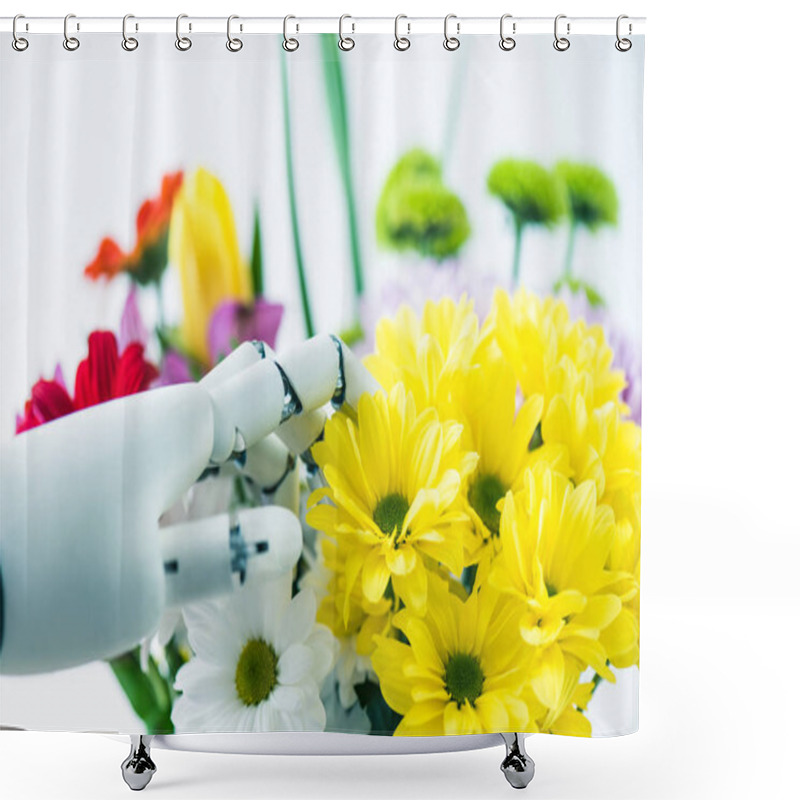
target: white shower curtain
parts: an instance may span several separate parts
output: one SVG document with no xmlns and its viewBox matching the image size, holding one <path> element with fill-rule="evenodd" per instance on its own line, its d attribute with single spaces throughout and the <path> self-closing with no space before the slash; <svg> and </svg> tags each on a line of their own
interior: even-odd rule
<svg viewBox="0 0 800 800">
<path fill-rule="evenodd" d="M 604 736 L 633 732 L 638 726 L 639 565 L 641 473 L 641 196 L 643 36 L 622 53 L 613 35 L 573 36 L 569 50 L 557 52 L 551 35 L 525 36 L 507 53 L 493 36 L 463 36 L 456 52 L 444 50 L 441 35 L 418 34 L 403 53 L 388 35 L 356 35 L 353 50 L 340 50 L 336 35 L 301 34 L 295 53 L 282 48 L 282 36 L 245 36 L 241 51 L 229 52 L 224 34 L 196 36 L 184 53 L 169 34 L 141 34 L 135 52 L 121 49 L 119 34 L 85 34 L 73 53 L 54 35 L 33 37 L 23 53 L 1 43 L 0 430 L 3 458 L 0 722 L 24 728 L 166 732 L 321 730 L 403 735 L 528 731 Z M 153 544 L 128 561 L 127 538 L 137 536 L 128 505 L 161 492 L 144 478 L 173 456 L 132 426 L 132 403 L 154 403 L 142 417 L 149 425 L 166 393 L 202 380 L 222 359 L 255 338 L 268 344 L 299 403 L 286 412 L 311 425 L 308 402 L 329 366 L 343 392 L 367 374 L 375 386 L 341 405 L 332 391 L 324 400 L 325 427 L 296 449 L 289 434 L 249 441 L 237 418 L 237 439 L 218 460 L 209 451 L 169 503 L 152 510 Z M 214 587 L 201 571 L 190 596 L 179 594 L 193 545 L 173 531 L 224 517 L 224 530 L 274 524 L 276 507 L 292 515 L 293 559 L 263 578 L 256 566 Z M 156 577 L 146 624 L 125 628 L 141 598 L 121 591 L 136 569 Z M 270 404 L 257 385 L 230 393 L 237 411 Z M 97 631 L 104 624 L 72 612 L 72 603 L 110 613 L 108 642 Z M 200 411 L 190 429 L 198 449 L 214 427 Z M 75 631 L 69 654 L 46 644 L 56 629 Z M 331 363 L 319 360 L 318 335 L 337 337 Z M 113 421 L 98 421 L 107 403 L 122 409 Z M 254 465 L 262 443 L 272 442 L 260 472 Z M 89 530 L 98 519 L 117 521 L 106 530 Z M 84 482 L 67 494 L 77 470 Z"/>
</svg>

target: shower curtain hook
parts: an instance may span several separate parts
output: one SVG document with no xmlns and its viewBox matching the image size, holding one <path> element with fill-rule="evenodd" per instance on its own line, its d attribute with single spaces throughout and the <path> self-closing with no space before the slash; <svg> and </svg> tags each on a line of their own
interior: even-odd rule
<svg viewBox="0 0 800 800">
<path fill-rule="evenodd" d="M 187 36 L 182 36 L 180 28 L 181 20 L 189 18 L 186 13 L 180 14 L 176 17 L 176 40 L 175 45 L 178 50 L 182 51 L 186 51 L 190 49 L 192 45 L 192 40 Z M 189 31 L 191 31 L 191 24 L 189 24 Z"/>
<path fill-rule="evenodd" d="M 294 20 L 297 18 L 292 15 L 288 15 L 284 18 L 283 29 L 283 41 L 282 45 L 284 50 L 288 52 L 295 52 L 299 47 L 299 42 L 297 38 L 291 37 L 288 36 L 288 24 L 290 20 Z M 299 32 L 299 25 L 296 25 L 296 32 Z"/>
<path fill-rule="evenodd" d="M 409 49 L 411 45 L 410 39 L 407 37 L 410 33 L 410 23 L 406 21 L 407 31 L 407 36 L 403 37 L 399 36 L 399 23 L 401 19 L 408 19 L 405 14 L 401 14 L 395 17 L 394 34 L 395 37 L 394 46 L 398 51 L 405 51 Z"/>
<path fill-rule="evenodd" d="M 18 52 L 23 52 L 28 48 L 29 44 L 27 39 L 18 35 L 17 28 L 18 20 L 25 19 L 24 15 L 19 14 L 14 16 L 12 26 L 12 47 Z"/>
<path fill-rule="evenodd" d="M 460 22 L 456 21 L 456 36 L 450 36 L 448 32 L 449 22 L 452 18 L 457 20 L 456 14 L 447 14 L 444 20 L 444 40 L 443 45 L 445 49 L 451 52 L 457 50 L 460 46 L 460 41 L 458 37 L 460 33 Z"/>
<path fill-rule="evenodd" d="M 499 45 L 502 50 L 507 51 L 513 50 L 516 45 L 516 40 L 511 36 L 506 36 L 504 31 L 505 21 L 508 19 L 513 19 L 512 14 L 502 14 L 500 21 L 500 40 Z M 512 33 L 516 34 L 516 23 L 512 21 Z"/>
<path fill-rule="evenodd" d="M 135 19 L 134 15 L 130 14 L 126 14 L 123 18 L 122 23 L 122 40 L 121 45 L 124 50 L 131 52 L 137 49 L 139 44 L 138 39 L 127 34 L 127 24 L 129 19 Z M 134 28 L 138 31 L 138 23 Z"/>
<path fill-rule="evenodd" d="M 70 52 L 77 50 L 80 45 L 79 38 L 69 35 L 69 29 L 68 31 L 69 20 L 77 18 L 75 14 L 70 13 L 65 16 L 64 21 L 64 36 L 63 47 Z M 79 30 L 79 24 L 76 22 L 76 30 Z"/>
<path fill-rule="evenodd" d="M 243 42 L 240 38 L 232 37 L 231 30 L 231 24 L 233 20 L 237 20 L 240 18 L 236 15 L 232 15 L 228 17 L 226 30 L 227 36 L 226 48 L 231 52 L 237 52 L 241 50 L 243 46 Z M 242 30 L 242 26 L 240 24 L 240 31 Z"/>
<path fill-rule="evenodd" d="M 615 48 L 621 52 L 628 52 L 632 47 L 632 41 L 628 38 L 622 38 L 620 34 L 621 28 L 621 21 L 630 18 L 626 15 L 621 15 L 617 18 L 616 25 L 616 37 Z M 629 21 L 628 26 L 628 35 L 632 34 L 632 25 Z"/>
<path fill-rule="evenodd" d="M 351 37 L 344 37 L 343 32 L 343 24 L 346 19 L 353 20 L 352 16 L 348 14 L 343 14 L 339 20 L 339 39 L 338 46 L 343 51 L 349 51 L 353 49 L 355 45 L 355 40 Z M 352 33 L 355 33 L 355 23 L 351 22 Z"/>
<path fill-rule="evenodd" d="M 560 14 L 555 17 L 554 26 L 554 34 L 555 40 L 553 45 L 556 50 L 563 52 L 569 49 L 571 43 L 568 38 L 559 35 L 559 21 L 562 19 L 567 19 L 567 15 L 563 14 Z M 570 22 L 567 22 L 566 31 L 567 37 L 570 33 Z"/>
</svg>

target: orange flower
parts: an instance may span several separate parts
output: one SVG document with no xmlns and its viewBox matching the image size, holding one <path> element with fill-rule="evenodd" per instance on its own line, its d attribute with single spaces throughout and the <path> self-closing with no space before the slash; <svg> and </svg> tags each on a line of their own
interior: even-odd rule
<svg viewBox="0 0 800 800">
<path fill-rule="evenodd" d="M 126 254 L 112 238 L 106 237 L 101 242 L 94 260 L 85 268 L 84 273 L 89 279 L 96 280 L 104 276 L 108 281 L 120 272 L 128 272 L 140 285 L 158 281 L 167 263 L 167 237 L 174 199 L 184 179 L 181 171 L 163 176 L 160 196 L 146 200 L 141 206 L 136 219 L 137 241 L 132 251 Z"/>
</svg>

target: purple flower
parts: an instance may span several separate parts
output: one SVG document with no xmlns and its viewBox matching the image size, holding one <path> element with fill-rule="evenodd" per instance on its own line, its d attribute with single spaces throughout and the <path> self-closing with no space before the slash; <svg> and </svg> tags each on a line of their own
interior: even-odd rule
<svg viewBox="0 0 800 800">
<path fill-rule="evenodd" d="M 214 310 L 208 327 L 207 338 L 212 366 L 229 354 L 240 344 L 245 341 L 258 340 L 266 342 L 270 347 L 274 347 L 284 310 L 282 305 L 269 302 L 262 297 L 257 297 L 252 304 L 238 301 L 223 301 Z"/>
<path fill-rule="evenodd" d="M 167 386 L 180 383 L 193 382 L 195 378 L 192 372 L 187 358 L 175 350 L 167 349 L 163 356 L 160 368 L 160 374 L 154 386 Z"/>
<path fill-rule="evenodd" d="M 381 318 L 394 316 L 401 306 L 407 305 L 419 316 L 428 300 L 436 301 L 449 297 L 457 302 L 464 293 L 472 301 L 480 322 L 484 321 L 490 309 L 495 288 L 510 289 L 510 283 L 499 279 L 490 273 L 479 273 L 471 272 L 457 262 L 452 261 L 443 263 L 423 262 L 406 269 L 399 280 L 387 280 L 374 292 L 365 297 L 361 304 L 361 324 L 364 338 L 353 347 L 357 355 L 362 356 L 372 352 L 374 348 L 375 331 Z"/>
<path fill-rule="evenodd" d="M 127 296 L 122 315 L 120 325 L 119 343 L 120 351 L 124 351 L 129 344 L 136 343 L 146 346 L 148 338 L 148 333 L 141 316 L 137 301 L 137 288 L 132 285 Z"/>
</svg>

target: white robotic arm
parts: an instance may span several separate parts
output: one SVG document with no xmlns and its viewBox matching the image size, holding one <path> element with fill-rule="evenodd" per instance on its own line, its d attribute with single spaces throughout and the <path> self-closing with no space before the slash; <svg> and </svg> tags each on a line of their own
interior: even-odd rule
<svg viewBox="0 0 800 800">
<path fill-rule="evenodd" d="M 287 352 L 280 360 L 261 342 L 243 344 L 198 383 L 160 388 L 85 409 L 17 436 L 0 449 L 0 673 L 33 673 L 63 668 L 120 654 L 155 632 L 165 607 L 230 592 L 236 582 L 288 572 L 299 558 L 302 542 L 299 519 L 284 507 L 272 506 L 242 511 L 232 520 L 227 514 L 159 529 L 158 518 L 210 467 L 223 470 L 231 458 L 257 485 L 276 490 L 295 469 L 295 455 L 309 460 L 308 450 L 322 433 L 326 405 L 356 404 L 361 392 L 378 390 L 376 382 L 344 344 L 334 337 L 318 336 Z"/>
</svg>

